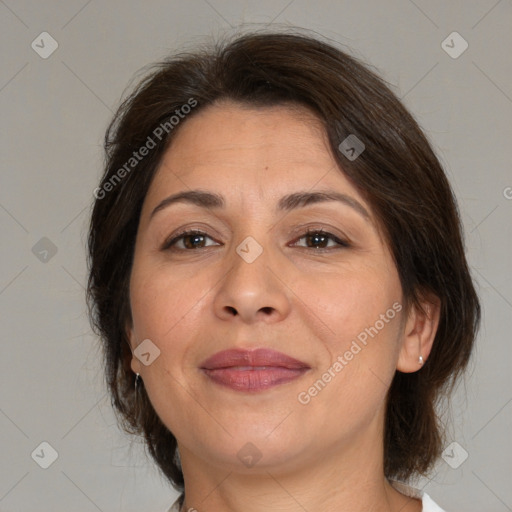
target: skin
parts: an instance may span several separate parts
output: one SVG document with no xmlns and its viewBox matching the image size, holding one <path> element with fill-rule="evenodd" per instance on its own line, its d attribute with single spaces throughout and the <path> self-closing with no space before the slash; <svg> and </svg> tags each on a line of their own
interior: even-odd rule
<svg viewBox="0 0 512 512">
<path fill-rule="evenodd" d="M 404 304 L 398 273 L 369 206 L 336 165 L 320 123 L 308 110 L 283 106 L 257 109 L 224 101 L 203 110 L 182 124 L 162 161 L 144 202 L 138 230 L 130 286 L 132 321 L 127 328 L 132 349 L 147 338 L 159 348 L 161 354 L 147 367 L 134 356 L 130 367 L 141 376 L 155 411 L 177 438 L 185 481 L 185 511 L 193 507 L 199 511 L 280 511 L 421 512 L 420 500 L 408 498 L 392 488 L 384 477 L 382 444 L 386 394 L 396 370 L 411 372 L 420 370 L 419 354 L 427 361 L 439 320 L 439 304 L 425 302 L 426 315 L 414 309 L 399 311 L 308 404 L 301 404 L 296 397 L 318 380 L 364 329 L 372 325 L 396 303 Z M 208 356 L 232 347 L 273 348 L 307 363 L 311 369 L 298 379 L 257 393 L 235 391 L 212 382 L 198 367 Z M 273 211 L 280 198 L 288 193 L 321 190 L 338 191 L 358 201 L 369 213 L 369 220 L 344 203 L 329 201 L 285 212 Z M 226 208 L 210 209 L 187 203 L 176 203 L 149 217 L 154 208 L 170 194 L 197 188 L 224 195 Z M 248 235 L 254 238 L 264 251 L 250 264 L 240 257 L 235 249 Z M 208 236 L 178 241 L 173 250 L 162 248 L 167 239 L 182 228 L 202 230 Z M 322 229 L 349 243 L 348 248 L 330 239 L 310 242 L 304 236 L 308 228 Z M 262 459 L 249 468 L 236 455 L 250 441 Z"/>
</svg>

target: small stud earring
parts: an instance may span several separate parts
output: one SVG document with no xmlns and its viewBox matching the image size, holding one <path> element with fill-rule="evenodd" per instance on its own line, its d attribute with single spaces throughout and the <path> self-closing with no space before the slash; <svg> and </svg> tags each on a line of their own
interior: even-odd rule
<svg viewBox="0 0 512 512">
<path fill-rule="evenodd" d="M 139 373 L 136 373 L 135 381 L 134 386 L 135 391 L 137 392 L 139 387 L 141 378 Z"/>
<path fill-rule="evenodd" d="M 419 359 L 419 365 L 423 365 L 424 361 L 423 362 L 423 358 L 420 354 Z"/>
</svg>

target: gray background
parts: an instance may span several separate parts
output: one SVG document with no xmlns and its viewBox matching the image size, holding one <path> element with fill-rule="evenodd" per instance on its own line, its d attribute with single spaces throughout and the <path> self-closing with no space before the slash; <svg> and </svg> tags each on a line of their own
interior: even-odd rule
<svg viewBox="0 0 512 512">
<path fill-rule="evenodd" d="M 232 33 L 234 26 L 299 25 L 352 48 L 354 54 L 377 68 L 420 122 L 446 169 L 459 201 L 471 267 L 484 306 L 483 321 L 473 364 L 454 397 L 449 439 L 458 443 L 448 460 L 460 462 L 464 449 L 469 457 L 454 470 L 441 458 L 433 476 L 418 483 L 449 512 L 512 511 L 511 459 L 512 401 L 511 371 L 512 279 L 510 270 L 512 201 L 511 144 L 512 92 L 512 4 L 510 0 L 454 1 L 437 0 L 345 1 L 266 0 L 262 1 L 209 0 L 132 2 L 0 0 L 0 41 L 3 59 L 0 67 L 1 151 L 0 221 L 2 232 L 2 263 L 0 267 L 0 305 L 2 313 L 2 336 L 0 424 L 1 434 L 0 511 L 164 511 L 176 495 L 145 455 L 141 443 L 119 432 L 103 384 L 97 339 L 91 334 L 84 303 L 86 227 L 94 190 L 101 172 L 103 133 L 127 85 L 139 69 L 185 44 L 200 42 L 205 35 Z M 30 46 L 45 30 L 58 42 L 58 49 L 45 60 Z M 454 59 L 440 45 L 455 30 L 467 41 L 469 49 Z M 51 452 L 38 446 L 45 440 L 58 452 L 58 458 L 46 470 L 39 466 Z M 456 52 L 461 42 L 447 40 Z"/>
</svg>

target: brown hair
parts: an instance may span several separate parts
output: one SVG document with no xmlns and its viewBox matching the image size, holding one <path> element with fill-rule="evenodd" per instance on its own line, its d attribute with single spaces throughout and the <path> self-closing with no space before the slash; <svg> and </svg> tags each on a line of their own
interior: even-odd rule
<svg viewBox="0 0 512 512">
<path fill-rule="evenodd" d="M 175 55 L 160 63 L 138 85 L 118 109 L 105 135 L 106 165 L 92 213 L 88 242 L 89 276 L 87 295 L 90 319 L 104 346 L 106 380 L 118 418 L 129 432 L 144 434 L 150 454 L 175 488 L 183 490 L 183 475 L 176 454 L 176 439 L 157 416 L 143 387 L 137 403 L 134 390 L 134 375 L 130 367 L 131 352 L 125 328 L 131 320 L 129 282 L 136 234 L 142 205 L 157 166 L 175 133 L 189 118 L 208 105 L 226 99 L 257 108 L 288 103 L 312 109 L 325 127 L 334 158 L 374 211 L 392 253 L 402 285 L 406 310 L 431 292 L 441 300 L 440 321 L 430 356 L 420 371 L 405 374 L 397 371 L 388 393 L 384 446 L 384 476 L 404 480 L 427 473 L 441 452 L 444 441 L 444 430 L 435 411 L 438 401 L 452 392 L 456 379 L 468 365 L 480 319 L 480 307 L 465 257 L 461 224 L 454 196 L 441 165 L 420 127 L 383 80 L 360 61 L 330 44 L 295 30 L 291 32 L 260 32 L 239 35 L 209 47 Z M 351 133 L 364 143 L 365 150 L 357 159 L 349 159 L 337 147 Z M 133 152 L 147 144 L 150 138 L 155 145 L 144 158 L 132 162 Z M 175 124 L 173 114 L 185 113 L 184 105 L 196 104 Z"/>
</svg>

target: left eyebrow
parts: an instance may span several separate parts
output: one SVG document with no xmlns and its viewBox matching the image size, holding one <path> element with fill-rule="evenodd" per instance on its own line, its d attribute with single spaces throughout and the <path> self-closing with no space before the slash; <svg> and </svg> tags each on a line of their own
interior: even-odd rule
<svg viewBox="0 0 512 512">
<path fill-rule="evenodd" d="M 335 201 L 340 202 L 352 208 L 367 220 L 370 220 L 370 215 L 364 206 L 354 198 L 345 194 L 328 190 L 329 191 L 301 191 L 283 196 L 278 202 L 276 211 L 288 211 L 299 208 L 305 207 L 309 205 L 324 202 Z M 150 216 L 150 220 L 158 212 L 171 205 L 179 202 L 183 202 L 193 204 L 203 208 L 212 209 L 220 209 L 225 208 L 226 203 L 223 196 L 215 193 L 199 190 L 190 190 L 176 193 L 169 196 L 163 200 L 155 207 Z"/>
</svg>

